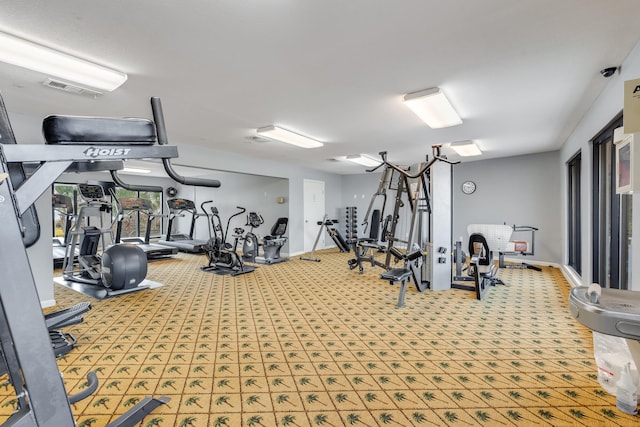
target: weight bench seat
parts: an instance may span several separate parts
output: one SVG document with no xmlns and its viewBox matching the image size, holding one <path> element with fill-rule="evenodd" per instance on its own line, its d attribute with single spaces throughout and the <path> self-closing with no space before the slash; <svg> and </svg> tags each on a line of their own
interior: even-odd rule
<svg viewBox="0 0 640 427">
<path fill-rule="evenodd" d="M 396 268 L 387 271 L 381 274 L 379 278 L 388 280 L 392 285 L 398 282 L 401 282 L 401 285 L 397 308 L 400 308 L 404 307 L 404 302 L 406 290 L 406 285 L 407 281 L 412 275 L 412 270 L 405 268 Z"/>
<path fill-rule="evenodd" d="M 359 247 L 373 249 L 378 249 L 381 247 L 380 246 L 377 242 L 369 241 L 362 241 L 360 240 L 356 242 Z"/>
<path fill-rule="evenodd" d="M 156 133 L 154 124 L 150 119 L 134 118 L 117 118 L 51 115 L 43 119 L 43 134 L 47 144 L 74 145 L 151 145 L 156 143 Z"/>
</svg>

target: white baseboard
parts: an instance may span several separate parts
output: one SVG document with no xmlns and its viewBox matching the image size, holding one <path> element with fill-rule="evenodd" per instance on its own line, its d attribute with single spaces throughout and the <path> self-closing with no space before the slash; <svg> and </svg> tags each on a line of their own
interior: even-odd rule
<svg viewBox="0 0 640 427">
<path fill-rule="evenodd" d="M 583 285 L 581 277 L 577 274 L 573 268 L 567 265 L 562 265 L 561 267 L 561 271 L 566 280 L 568 281 L 572 288 L 574 287 Z"/>
<path fill-rule="evenodd" d="M 504 261 L 518 264 L 523 263 L 538 266 L 546 266 L 558 268 L 561 266 L 556 263 L 552 262 L 538 261 L 539 260 L 529 259 L 525 257 L 504 257 Z"/>
<path fill-rule="evenodd" d="M 40 301 L 41 307 L 44 308 L 51 307 L 56 305 L 56 303 L 55 299 L 50 299 L 52 300 L 46 300 Z"/>
</svg>

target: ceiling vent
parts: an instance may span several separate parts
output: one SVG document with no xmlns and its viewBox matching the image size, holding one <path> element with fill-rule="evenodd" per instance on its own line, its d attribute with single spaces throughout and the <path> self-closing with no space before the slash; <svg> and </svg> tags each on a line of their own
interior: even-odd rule
<svg viewBox="0 0 640 427">
<path fill-rule="evenodd" d="M 259 143 L 263 143 L 272 142 L 272 140 L 267 138 L 262 137 L 257 135 L 253 135 L 246 137 L 246 139 L 251 142 Z"/>
<path fill-rule="evenodd" d="M 69 83 L 57 80 L 51 78 L 47 78 L 42 84 L 47 87 L 48 87 L 83 96 L 89 97 L 94 99 L 103 94 L 98 91 L 86 88 Z"/>
</svg>

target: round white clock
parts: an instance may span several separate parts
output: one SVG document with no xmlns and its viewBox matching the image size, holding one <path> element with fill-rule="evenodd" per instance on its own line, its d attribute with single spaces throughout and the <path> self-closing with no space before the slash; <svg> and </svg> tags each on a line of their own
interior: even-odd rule
<svg viewBox="0 0 640 427">
<path fill-rule="evenodd" d="M 466 194 L 471 194 L 475 192 L 476 188 L 476 184 L 472 181 L 466 181 L 462 184 L 461 188 L 463 193 Z"/>
</svg>

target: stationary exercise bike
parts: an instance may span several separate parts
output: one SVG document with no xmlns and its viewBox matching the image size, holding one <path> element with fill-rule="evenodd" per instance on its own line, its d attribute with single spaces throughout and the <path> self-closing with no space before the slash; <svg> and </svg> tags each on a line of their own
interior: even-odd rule
<svg viewBox="0 0 640 427">
<path fill-rule="evenodd" d="M 214 201 L 206 201 L 201 204 L 201 209 L 210 219 L 210 225 L 209 229 L 210 237 L 204 248 L 208 259 L 208 265 L 200 267 L 204 271 L 208 271 L 220 274 L 230 274 L 234 276 L 251 272 L 256 268 L 252 266 L 248 266 L 243 263 L 242 257 L 238 255 L 237 250 L 238 243 L 245 230 L 239 227 L 234 228 L 234 244 L 232 245 L 226 242 L 232 218 L 244 214 L 247 209 L 240 207 L 236 207 L 241 210 L 228 218 L 225 231 L 223 232 L 221 221 L 217 207 L 211 206 L 208 214 L 205 206 Z"/>
<path fill-rule="evenodd" d="M 262 216 L 256 212 L 250 212 L 247 216 L 247 221 L 246 225 L 251 227 L 244 237 L 243 250 L 243 254 L 242 256 L 245 261 L 255 263 L 259 253 L 259 240 L 257 235 L 252 231 L 264 223 Z"/>
<path fill-rule="evenodd" d="M 271 229 L 270 234 L 263 237 L 261 245 L 259 241 L 258 236 L 252 231 L 265 222 L 259 213 L 254 212 L 250 212 L 247 218 L 247 226 L 251 226 L 250 231 L 244 236 L 243 253 L 243 259 L 248 262 L 263 264 L 273 264 L 281 262 L 288 261 L 288 258 L 280 256 L 280 251 L 287 241 L 287 237 L 283 236 L 286 232 L 288 223 L 288 218 L 284 217 L 278 217 Z M 263 256 L 259 256 L 259 247 L 263 246 Z"/>
</svg>

